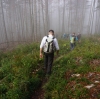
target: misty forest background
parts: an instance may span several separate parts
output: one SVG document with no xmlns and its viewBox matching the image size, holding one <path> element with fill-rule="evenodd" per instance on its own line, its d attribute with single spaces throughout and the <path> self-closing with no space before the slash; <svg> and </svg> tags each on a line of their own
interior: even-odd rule
<svg viewBox="0 0 100 99">
<path fill-rule="evenodd" d="M 0 48 L 7 48 L 15 45 L 21 43 L 29 42 L 40 41 L 44 35 L 47 35 L 49 30 L 52 29 L 55 31 L 55 36 L 59 38 L 65 33 L 66 34 L 70 34 L 74 32 L 77 34 L 78 33 L 90 35 L 93 34 L 98 34 L 100 31 L 100 21 L 99 23 L 100 12 L 99 7 L 100 9 L 100 0 L 0 0 Z"/>
</svg>

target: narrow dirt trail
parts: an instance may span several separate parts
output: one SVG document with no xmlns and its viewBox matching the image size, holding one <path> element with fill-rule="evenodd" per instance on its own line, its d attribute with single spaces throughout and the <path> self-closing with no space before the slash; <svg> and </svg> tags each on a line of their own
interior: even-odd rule
<svg viewBox="0 0 100 99">
<path fill-rule="evenodd" d="M 44 99 L 45 89 L 44 91 L 43 87 L 47 82 L 48 80 L 45 76 L 42 81 L 41 85 L 33 94 L 31 99 Z M 56 60 L 57 59 L 58 59 L 62 57 L 63 56 L 56 56 L 54 59 L 55 62 Z"/>
<path fill-rule="evenodd" d="M 44 80 L 43 78 L 41 85 L 35 92 L 35 94 L 34 92 L 31 99 L 44 99 L 44 97 L 45 91 L 43 87 L 45 84 L 46 82 L 47 84 L 47 80 L 44 76 Z"/>
</svg>

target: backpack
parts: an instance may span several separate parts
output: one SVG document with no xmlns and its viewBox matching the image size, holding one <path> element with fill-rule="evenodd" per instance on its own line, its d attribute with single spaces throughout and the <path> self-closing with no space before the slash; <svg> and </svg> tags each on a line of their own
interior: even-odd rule
<svg viewBox="0 0 100 99">
<path fill-rule="evenodd" d="M 44 52 L 47 53 L 53 53 L 55 50 L 54 39 L 55 37 L 52 38 L 48 36 L 47 37 L 44 47 Z"/>
<path fill-rule="evenodd" d="M 70 41 L 71 43 L 75 43 L 75 38 L 76 37 L 72 36 Z"/>
</svg>

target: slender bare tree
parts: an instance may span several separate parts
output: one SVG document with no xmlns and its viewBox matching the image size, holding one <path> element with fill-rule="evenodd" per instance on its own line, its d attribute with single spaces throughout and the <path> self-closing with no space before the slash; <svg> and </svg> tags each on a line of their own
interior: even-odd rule
<svg viewBox="0 0 100 99">
<path fill-rule="evenodd" d="M 65 20 L 65 0 L 63 0 L 64 5 L 63 9 L 62 20 L 62 33 L 65 33 L 65 28 L 64 24 Z"/>
<path fill-rule="evenodd" d="M 8 48 L 9 46 L 8 36 L 7 33 L 6 25 L 5 22 L 6 24 L 5 19 L 3 6 L 3 1 L 1 0 L 1 8 L 2 12 L 3 22 L 5 34 L 7 45 Z"/>
</svg>

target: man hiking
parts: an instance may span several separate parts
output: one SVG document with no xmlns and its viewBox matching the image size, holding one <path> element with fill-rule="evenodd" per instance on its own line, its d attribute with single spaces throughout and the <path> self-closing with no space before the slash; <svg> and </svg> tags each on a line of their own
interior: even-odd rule
<svg viewBox="0 0 100 99">
<path fill-rule="evenodd" d="M 70 37 L 70 44 L 71 50 L 73 50 L 75 46 L 76 37 L 74 32 Z"/>
<path fill-rule="evenodd" d="M 40 58 L 42 58 L 44 54 L 44 65 L 46 70 L 46 74 L 49 75 L 51 74 L 51 70 L 53 62 L 54 56 L 54 54 L 55 50 L 58 56 L 59 51 L 59 47 L 57 39 L 54 37 L 54 31 L 53 30 L 49 30 L 49 32 L 48 36 L 44 36 L 41 42 L 40 47 Z"/>
</svg>

